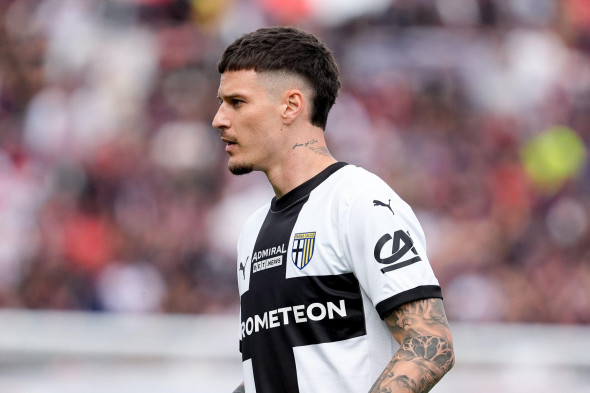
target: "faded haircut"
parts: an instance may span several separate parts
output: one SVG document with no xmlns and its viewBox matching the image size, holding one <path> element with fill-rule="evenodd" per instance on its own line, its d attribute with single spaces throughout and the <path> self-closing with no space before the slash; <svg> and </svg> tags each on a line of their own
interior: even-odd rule
<svg viewBox="0 0 590 393">
<path fill-rule="evenodd" d="M 312 89 L 310 123 L 325 130 L 329 111 L 334 103 L 341 85 L 339 78 L 339 71 L 331 50 L 314 35 L 293 27 L 272 27 L 260 29 L 242 36 L 227 47 L 222 56 L 217 66 L 220 74 L 229 71 L 252 70 L 259 72 L 283 72 L 295 74 L 303 78 Z"/>
</svg>

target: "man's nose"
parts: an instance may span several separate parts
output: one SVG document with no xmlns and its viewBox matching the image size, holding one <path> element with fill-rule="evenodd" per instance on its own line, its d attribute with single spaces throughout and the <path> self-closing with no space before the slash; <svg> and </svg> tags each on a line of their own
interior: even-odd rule
<svg viewBox="0 0 590 393">
<path fill-rule="evenodd" d="M 217 129 L 229 128 L 229 120 L 225 114 L 224 108 L 224 104 L 221 104 L 212 122 L 212 126 Z"/>
</svg>

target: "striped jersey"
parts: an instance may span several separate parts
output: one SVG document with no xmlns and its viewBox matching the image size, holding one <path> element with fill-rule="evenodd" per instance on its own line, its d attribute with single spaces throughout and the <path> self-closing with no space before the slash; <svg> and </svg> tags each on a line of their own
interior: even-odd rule
<svg viewBox="0 0 590 393">
<path fill-rule="evenodd" d="M 379 376 L 398 348 L 383 319 L 398 306 L 410 301 L 441 296 L 441 289 L 426 256 L 424 233 L 411 208 L 379 177 L 359 167 L 340 162 L 334 164 L 279 199 L 275 198 L 252 215 L 245 224 L 238 243 L 238 264 L 237 271 L 240 299 L 240 348 L 242 356 L 246 393 L 324 393 L 330 391 L 345 393 L 366 393 Z"/>
</svg>

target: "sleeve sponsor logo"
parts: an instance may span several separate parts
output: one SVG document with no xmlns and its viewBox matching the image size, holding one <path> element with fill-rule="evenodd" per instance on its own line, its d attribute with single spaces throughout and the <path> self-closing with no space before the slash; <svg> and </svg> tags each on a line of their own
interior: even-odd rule
<svg viewBox="0 0 590 393">
<path fill-rule="evenodd" d="M 293 245 L 292 250 L 292 261 L 300 270 L 309 264 L 314 252 L 316 232 L 308 232 L 304 233 L 298 233 L 294 235 Z"/>
<path fill-rule="evenodd" d="M 404 267 L 420 261 L 422 261 L 416 250 L 409 234 L 401 230 L 399 230 L 394 233 L 393 237 L 388 233 L 382 236 L 377 242 L 374 249 L 374 258 L 378 263 L 388 265 L 380 270 L 384 273 Z M 387 256 L 383 257 L 382 258 L 383 250 L 391 240 L 391 254 Z M 385 252 L 387 255 L 387 247 Z"/>
</svg>

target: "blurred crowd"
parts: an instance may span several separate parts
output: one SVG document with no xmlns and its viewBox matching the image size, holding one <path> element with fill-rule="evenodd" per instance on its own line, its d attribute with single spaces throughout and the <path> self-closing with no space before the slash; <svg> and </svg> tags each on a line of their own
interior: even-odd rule
<svg viewBox="0 0 590 393">
<path fill-rule="evenodd" d="M 214 66 L 226 45 L 241 34 L 266 25 L 297 25 L 315 33 L 333 49 L 341 69 L 343 86 L 325 130 L 332 153 L 337 159 L 362 166 L 380 175 L 414 208 L 426 232 L 429 258 L 443 288 L 449 319 L 459 321 L 590 323 L 590 168 L 587 150 L 590 143 L 590 3 L 585 0 L 386 0 L 349 1 L 193 0 L 3 0 L 0 4 L 0 308 L 186 313 L 234 313 L 237 309 L 235 243 L 244 219 L 273 195 L 262 174 L 235 177 L 228 173 L 225 152 L 211 121 L 218 105 L 216 97 L 219 77 Z"/>
</svg>

